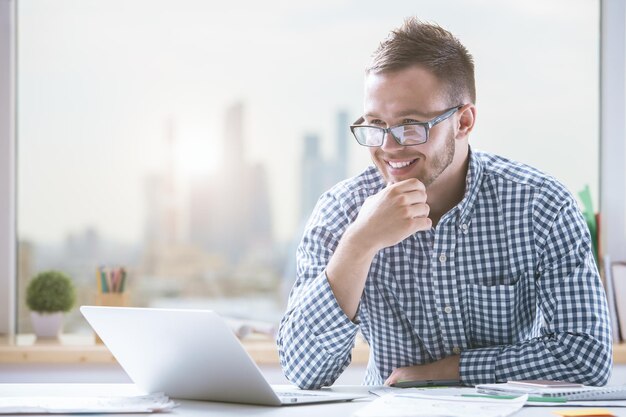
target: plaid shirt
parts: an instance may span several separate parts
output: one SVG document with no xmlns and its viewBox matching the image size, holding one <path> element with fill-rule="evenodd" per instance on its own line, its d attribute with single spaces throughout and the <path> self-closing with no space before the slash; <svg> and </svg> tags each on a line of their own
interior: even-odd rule
<svg viewBox="0 0 626 417">
<path fill-rule="evenodd" d="M 460 354 L 460 377 L 464 384 L 503 382 L 510 379 L 558 379 L 600 385 L 607 382 L 612 364 L 612 346 L 606 298 L 593 257 L 588 230 L 573 197 L 560 183 L 530 167 L 485 153 L 471 151 L 464 199 L 441 218 L 436 228 L 416 233 L 398 244 L 381 250 L 372 261 L 355 322 L 350 321 L 336 301 L 325 274 L 325 268 L 346 228 L 354 221 L 365 199 L 386 186 L 376 168 L 371 167 L 358 176 L 338 184 L 321 197 L 309 221 L 297 254 L 297 279 L 290 295 L 287 311 L 281 322 L 278 339 L 281 364 L 287 377 L 299 387 L 314 388 L 331 385 L 349 364 L 356 334 L 360 328 L 371 349 L 364 384 L 382 384 L 394 368 L 429 363 L 454 354 Z"/>
</svg>

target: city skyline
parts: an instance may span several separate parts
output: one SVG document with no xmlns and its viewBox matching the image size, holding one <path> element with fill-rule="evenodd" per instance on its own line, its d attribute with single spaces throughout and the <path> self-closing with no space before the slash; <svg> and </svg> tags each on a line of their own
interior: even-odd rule
<svg viewBox="0 0 626 417">
<path fill-rule="evenodd" d="M 228 304 L 218 305 L 223 298 L 254 297 L 267 300 L 264 304 L 265 319 L 276 319 L 284 307 L 284 288 L 289 286 L 295 276 L 295 266 L 289 260 L 297 243 L 295 236 L 287 246 L 276 240 L 272 234 L 268 187 L 263 167 L 246 160 L 241 151 L 244 140 L 245 104 L 237 102 L 227 108 L 224 125 L 233 127 L 224 133 L 222 140 L 223 157 L 231 168 L 224 171 L 237 185 L 226 188 L 215 173 L 198 174 L 191 183 L 183 183 L 190 178 L 181 174 L 176 153 L 178 139 L 176 121 L 169 118 L 163 125 L 163 141 L 170 150 L 161 170 L 145 177 L 143 197 L 146 209 L 143 239 L 131 246 L 121 246 L 113 241 L 107 241 L 99 230 L 92 228 L 66 234 L 61 244 L 48 245 L 21 239 L 19 246 L 18 292 L 22 295 L 35 270 L 58 269 L 70 275 L 78 290 L 78 304 L 91 304 L 95 293 L 93 275 L 95 268 L 102 265 L 124 265 L 129 272 L 128 290 L 135 306 L 170 305 L 175 297 L 211 308 L 228 309 Z M 327 160 L 320 151 L 318 135 L 303 136 L 302 168 L 299 177 L 301 223 L 305 220 L 320 194 L 342 178 L 346 155 L 341 146 L 347 135 L 338 129 L 336 138 L 338 155 Z M 79 313 L 74 310 L 68 319 L 67 329 L 82 331 L 88 329 Z M 29 310 L 20 302 L 19 313 L 20 332 L 30 332 Z M 336 123 L 340 127 L 346 119 L 345 112 L 337 112 Z M 210 155 L 195 155 L 198 161 L 210 159 Z M 246 319 L 245 312 L 238 316 Z"/>
<path fill-rule="evenodd" d="M 503 2 L 490 0 L 399 2 L 381 11 L 350 1 L 276 5 L 274 9 L 252 3 L 244 10 L 234 4 L 212 5 L 207 2 L 126 1 L 122 2 L 29 0 L 18 5 L 18 233 L 21 238 L 44 243 L 61 243 L 65 235 L 92 227 L 108 239 L 130 245 L 143 239 L 146 210 L 142 196 L 146 177 L 164 170 L 168 149 L 163 138 L 163 125 L 174 119 L 181 144 L 181 159 L 192 160 L 194 146 L 205 146 L 216 156 L 211 174 L 220 177 L 219 143 L 225 129 L 223 115 L 230 104 L 246 102 L 245 142 L 240 150 L 245 159 L 266 171 L 273 233 L 281 242 L 290 240 L 301 222 L 299 174 L 303 135 L 318 135 L 320 154 L 329 159 L 336 155 L 336 112 L 345 109 L 349 122 L 361 112 L 363 68 L 379 41 L 405 17 L 418 11 L 424 19 L 436 21 L 457 35 L 474 56 L 477 65 L 478 121 L 470 143 L 478 148 L 499 153 L 544 169 L 566 183 L 574 194 L 588 183 L 597 196 L 597 3 L 585 1 Z M 369 155 L 349 139 L 345 176 L 355 175 L 369 164 Z M 576 149 L 564 165 L 554 158 L 565 146 Z M 520 115 L 532 118 L 532 123 L 518 123 Z M 199 175 L 192 168 L 185 175 Z"/>
</svg>

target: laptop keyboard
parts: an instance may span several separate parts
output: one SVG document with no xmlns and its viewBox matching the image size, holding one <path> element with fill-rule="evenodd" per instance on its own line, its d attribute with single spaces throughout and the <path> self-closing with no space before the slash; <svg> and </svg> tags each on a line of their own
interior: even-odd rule
<svg viewBox="0 0 626 417">
<path fill-rule="evenodd" d="M 326 396 L 328 395 L 322 394 L 311 393 L 305 392 L 279 392 L 276 394 L 280 397 L 285 397 L 289 398 L 296 397 L 313 397 Z"/>
</svg>

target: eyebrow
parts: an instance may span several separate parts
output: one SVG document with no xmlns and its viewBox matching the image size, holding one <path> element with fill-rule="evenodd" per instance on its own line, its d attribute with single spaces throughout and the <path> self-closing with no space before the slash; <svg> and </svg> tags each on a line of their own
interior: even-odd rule
<svg viewBox="0 0 626 417">
<path fill-rule="evenodd" d="M 394 116 L 394 118 L 403 118 L 409 116 L 416 116 L 417 119 L 427 120 L 431 118 L 424 113 L 420 113 L 419 111 L 415 110 L 408 110 L 403 112 L 402 112 Z M 363 117 L 368 118 L 381 118 L 377 115 L 372 113 L 365 113 Z"/>
</svg>

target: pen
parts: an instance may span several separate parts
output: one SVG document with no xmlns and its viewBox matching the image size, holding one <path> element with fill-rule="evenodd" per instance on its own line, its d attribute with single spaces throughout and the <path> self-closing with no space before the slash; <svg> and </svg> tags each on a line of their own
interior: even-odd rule
<svg viewBox="0 0 626 417">
<path fill-rule="evenodd" d="M 472 394 L 462 394 L 461 397 L 478 397 L 494 399 L 514 399 L 520 397 L 517 395 L 494 395 Z M 528 397 L 527 401 L 532 402 L 540 402 L 561 403 L 565 403 L 568 401 L 564 398 L 546 397 Z"/>
<path fill-rule="evenodd" d="M 122 267 L 121 270 L 121 277 L 120 292 L 123 293 L 125 288 L 126 274 L 127 274 L 125 268 Z"/>
<path fill-rule="evenodd" d="M 400 388 L 423 387 L 442 387 L 459 386 L 460 384 L 459 380 L 455 380 L 449 379 L 451 380 L 402 380 L 390 385 L 391 387 Z"/>
</svg>

